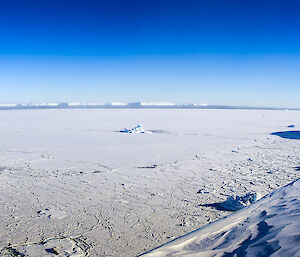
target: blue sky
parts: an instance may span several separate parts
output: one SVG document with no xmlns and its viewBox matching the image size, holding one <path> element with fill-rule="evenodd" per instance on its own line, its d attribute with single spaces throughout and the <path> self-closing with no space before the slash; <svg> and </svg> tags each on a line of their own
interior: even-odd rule
<svg viewBox="0 0 300 257">
<path fill-rule="evenodd" d="M 88 102 L 131 101 L 164 101 L 184 103 L 191 102 L 214 104 L 261 106 L 300 107 L 300 2 L 289 0 L 252 1 L 242 0 L 213 0 L 209 1 L 193 0 L 104 0 L 45 0 L 41 1 L 19 0 L 0 0 L 0 102 L 5 103 L 13 102 L 76 101 Z"/>
</svg>

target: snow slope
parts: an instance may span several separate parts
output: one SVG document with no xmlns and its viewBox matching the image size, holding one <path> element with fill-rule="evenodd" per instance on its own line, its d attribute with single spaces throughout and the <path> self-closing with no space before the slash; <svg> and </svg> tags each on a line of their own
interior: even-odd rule
<svg viewBox="0 0 300 257">
<path fill-rule="evenodd" d="M 196 231 L 174 240 L 145 255 L 149 257 L 174 256 L 277 256 L 300 256 L 300 179 L 271 193 L 248 207 Z"/>
</svg>

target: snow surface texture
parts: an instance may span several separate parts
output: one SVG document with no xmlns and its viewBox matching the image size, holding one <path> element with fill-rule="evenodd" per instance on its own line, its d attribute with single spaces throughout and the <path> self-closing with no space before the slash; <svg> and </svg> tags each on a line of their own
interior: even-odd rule
<svg viewBox="0 0 300 257">
<path fill-rule="evenodd" d="M 126 133 L 134 134 L 138 134 L 143 133 L 141 134 L 147 133 L 151 133 L 151 131 L 147 131 L 141 126 L 143 125 L 138 124 L 137 126 L 131 129 L 124 128 L 126 129 L 123 130 L 119 132 Z"/>
<path fill-rule="evenodd" d="M 259 201 L 238 212 L 211 224 L 205 227 L 173 241 L 143 256 L 149 257 L 178 256 L 200 257 L 221 256 L 283 256 L 287 257 L 291 256 L 300 256 L 300 180 L 298 180 L 282 188 L 276 190 Z"/>
<path fill-rule="evenodd" d="M 16 252 L 33 257 L 35 252 L 40 256 L 60 256 L 52 253 L 58 251 L 62 254 L 94 256 L 136 256 L 228 215 L 230 211 L 221 211 L 214 207 L 215 203 L 224 202 L 231 195 L 243 195 L 249 192 L 257 192 L 264 196 L 300 177 L 300 140 L 294 134 L 290 137 L 270 133 L 288 131 L 287 124 L 300 124 L 300 116 L 298 111 L 219 110 L 121 109 L 58 109 L 56 110 L 20 110 L 0 111 L 0 242 L 1 256 L 7 256 L 3 252 Z M 145 128 L 158 133 L 144 134 L 137 136 L 116 132 L 126 124 L 134 128 L 138 120 Z"/>
</svg>

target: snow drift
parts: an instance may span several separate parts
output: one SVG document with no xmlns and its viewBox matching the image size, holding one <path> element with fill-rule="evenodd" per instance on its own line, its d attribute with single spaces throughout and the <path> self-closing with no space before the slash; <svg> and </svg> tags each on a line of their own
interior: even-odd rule
<svg viewBox="0 0 300 257">
<path fill-rule="evenodd" d="M 202 228 L 168 243 L 152 251 L 145 254 L 145 256 L 153 256 L 157 257 L 168 256 L 246 256 L 300 256 L 300 180 L 297 180 L 292 183 L 277 190 L 245 208 L 227 217 L 206 226 Z"/>
</svg>

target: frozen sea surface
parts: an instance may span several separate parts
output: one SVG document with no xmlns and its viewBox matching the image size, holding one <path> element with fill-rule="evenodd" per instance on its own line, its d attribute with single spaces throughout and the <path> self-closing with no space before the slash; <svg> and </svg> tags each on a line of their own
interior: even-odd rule
<svg viewBox="0 0 300 257">
<path fill-rule="evenodd" d="M 20 110 L 0 111 L 0 248 L 2 252 L 10 250 L 31 256 L 33 251 L 41 251 L 47 256 L 54 256 L 59 246 L 65 254 L 70 254 L 73 248 L 78 250 L 71 254 L 94 256 L 134 256 L 140 254 L 230 214 L 228 211 L 221 211 L 214 207 L 216 203 L 224 202 L 229 195 L 243 195 L 249 192 L 256 192 L 263 196 L 299 178 L 300 153 L 300 142 L 297 138 L 298 127 L 287 128 L 286 124 L 300 124 L 299 111 L 226 110 L 142 109 L 58 109 L 56 110 Z M 131 128 L 141 123 L 145 129 L 157 133 L 141 134 L 119 133 L 125 127 Z"/>
</svg>

